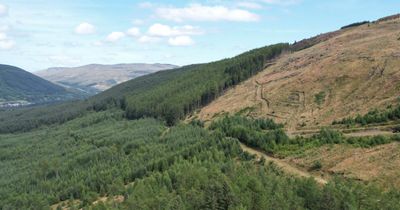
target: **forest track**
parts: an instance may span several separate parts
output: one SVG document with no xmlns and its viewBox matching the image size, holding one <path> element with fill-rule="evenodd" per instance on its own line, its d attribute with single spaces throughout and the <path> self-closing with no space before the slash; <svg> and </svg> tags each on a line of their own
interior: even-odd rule
<svg viewBox="0 0 400 210">
<path fill-rule="evenodd" d="M 242 150 L 254 155 L 259 159 L 259 158 L 264 157 L 267 163 L 268 162 L 272 162 L 275 164 L 285 172 L 294 175 L 301 177 L 308 178 L 314 178 L 314 180 L 318 183 L 322 185 L 328 184 L 328 180 L 320 176 L 316 175 L 314 175 L 306 171 L 304 171 L 294 166 L 293 166 L 286 162 L 280 159 L 273 157 L 270 156 L 258 150 L 251 148 L 247 146 L 242 143 L 240 143 Z"/>
<path fill-rule="evenodd" d="M 352 130 L 346 129 L 334 129 L 343 133 L 344 136 L 349 137 L 362 137 L 373 136 L 382 135 L 387 136 L 396 134 L 391 131 L 387 130 L 383 130 L 378 128 L 371 128 L 369 129 Z M 307 137 L 311 136 L 320 132 L 320 129 L 313 129 L 311 130 L 298 130 L 290 132 L 287 132 L 288 136 L 292 137 L 299 136 Z"/>
</svg>

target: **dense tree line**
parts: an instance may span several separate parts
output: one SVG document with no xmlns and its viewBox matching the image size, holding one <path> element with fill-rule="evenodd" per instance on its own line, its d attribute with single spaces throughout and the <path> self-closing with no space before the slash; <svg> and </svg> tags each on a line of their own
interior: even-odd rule
<svg viewBox="0 0 400 210">
<path fill-rule="evenodd" d="M 76 119 L 62 125 L 41 128 L 34 131 L 17 134 L 0 135 L 0 209 L 48 209 L 49 205 L 64 201 L 76 201 L 76 208 L 89 206 L 101 196 L 123 195 L 125 200 L 121 203 L 106 204 L 100 203 L 93 209 L 395 209 L 399 207 L 398 199 L 400 195 L 398 191 L 383 191 L 378 188 L 351 181 L 336 180 L 322 188 L 314 180 L 298 179 L 284 174 L 274 166 L 255 165 L 250 155 L 242 152 L 236 139 L 227 136 L 237 137 L 235 127 L 239 127 L 256 132 L 247 135 L 267 141 L 275 141 L 276 146 L 292 144 L 281 130 L 281 126 L 270 120 L 245 118 L 237 116 L 227 117 L 213 125 L 211 133 L 201 127 L 201 123 L 190 125 L 179 125 L 167 129 L 161 120 L 145 119 L 128 121 L 124 119 L 122 110 L 92 113 Z M 327 138 L 326 143 L 336 138 L 336 134 L 329 131 L 321 132 L 320 138 Z"/>
<path fill-rule="evenodd" d="M 264 151 L 271 152 L 275 149 L 276 145 L 281 145 L 289 143 L 289 138 L 283 130 L 282 131 L 283 126 L 275 123 L 269 119 L 254 119 L 246 117 L 236 115 L 234 116 L 226 116 L 219 120 L 214 122 L 210 125 L 210 129 L 216 131 L 223 133 L 223 135 L 229 137 L 236 138 L 242 142 L 252 147 L 262 148 Z"/>
<path fill-rule="evenodd" d="M 185 67 L 182 72 L 174 78 L 155 86 L 151 86 L 140 92 L 130 93 L 126 98 L 126 114 L 129 119 L 136 119 L 144 116 L 148 116 L 164 119 L 170 125 L 172 125 L 189 113 L 209 103 L 217 97 L 222 94 L 224 90 L 243 81 L 258 72 L 263 70 L 265 62 L 281 54 L 283 50 L 288 48 L 288 44 L 278 44 L 254 50 L 232 58 L 206 64 L 189 66 Z"/>
<path fill-rule="evenodd" d="M 295 154 L 299 154 L 309 149 L 329 144 L 342 144 L 351 145 L 357 147 L 371 147 L 396 141 L 400 141 L 400 135 L 384 136 L 349 137 L 345 137 L 342 133 L 336 130 L 328 128 L 321 128 L 318 134 L 307 137 L 297 136 L 290 139 L 282 129 L 284 127 L 280 124 L 277 124 L 270 119 L 254 119 L 252 118 L 236 115 L 232 116 L 225 116 L 221 119 L 213 122 L 208 129 L 221 133 L 224 136 L 234 138 L 251 147 L 258 148 L 275 156 L 280 157 L 284 157 Z"/>
<path fill-rule="evenodd" d="M 357 124 L 362 125 L 366 125 L 376 123 L 384 123 L 390 121 L 400 120 L 400 105 L 398 105 L 394 107 L 390 106 L 385 110 L 378 110 L 376 109 L 371 111 L 364 115 L 362 115 L 358 114 L 355 118 L 351 117 L 345 118 L 339 121 L 335 121 L 331 124 L 336 125 L 334 124 L 355 125 Z"/>
</svg>

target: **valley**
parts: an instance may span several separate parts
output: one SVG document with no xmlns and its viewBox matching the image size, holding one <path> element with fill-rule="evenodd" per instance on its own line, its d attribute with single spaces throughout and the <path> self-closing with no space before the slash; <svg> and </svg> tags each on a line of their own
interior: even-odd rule
<svg viewBox="0 0 400 210">
<path fill-rule="evenodd" d="M 280 43 L 253 49 L 233 57 L 207 63 L 195 64 L 180 67 L 157 64 L 155 68 L 128 78 L 126 70 L 133 66 L 119 66 L 124 72 L 112 82 L 101 75 L 94 76 L 92 81 L 85 81 L 92 73 L 86 66 L 75 69 L 51 69 L 47 73 L 56 72 L 61 80 L 47 78 L 64 86 L 56 85 L 15 67 L 7 67 L 23 76 L 13 77 L 1 71 L 8 78 L 0 81 L 2 98 L 31 104 L 30 97 L 57 97 L 75 87 L 94 95 L 54 104 L 16 109 L 0 110 L 0 209 L 91 209 L 95 210 L 114 209 L 255 209 L 312 210 L 339 209 L 399 209 L 400 189 L 399 167 L 400 161 L 400 102 L 399 98 L 400 66 L 399 54 L 400 16 L 396 15 L 374 21 L 350 24 L 338 30 L 290 44 Z M 175 34 L 181 28 L 173 28 Z M 90 66 L 98 70 L 104 67 Z"/>
</svg>

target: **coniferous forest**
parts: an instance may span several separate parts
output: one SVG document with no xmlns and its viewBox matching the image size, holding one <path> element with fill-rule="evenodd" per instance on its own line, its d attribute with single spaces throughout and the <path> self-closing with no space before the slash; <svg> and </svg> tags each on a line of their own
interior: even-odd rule
<svg viewBox="0 0 400 210">
<path fill-rule="evenodd" d="M 227 90 L 254 75 L 292 46 L 288 44 L 277 44 L 253 50 L 232 58 L 206 64 L 197 64 L 143 76 L 119 85 L 89 99 L 48 106 L 0 111 L 0 209 L 61 209 L 65 207 L 72 209 L 182 209 L 274 209 L 322 209 L 400 209 L 400 191 L 396 189 L 383 189 L 373 183 L 367 183 L 338 176 L 333 178 L 326 184 L 321 184 L 310 178 L 302 178 L 285 172 L 276 165 L 257 158 L 241 149 L 242 144 L 275 156 L 284 156 L 306 148 L 344 144 L 359 147 L 368 147 L 400 140 L 400 136 L 365 138 L 349 138 L 337 131 L 323 127 L 318 134 L 308 137 L 289 137 L 280 125 L 269 119 L 255 119 L 238 115 L 221 117 L 206 128 L 201 121 L 184 122 L 185 117 L 214 100 Z M 357 123 L 383 121 L 379 118 L 398 119 L 398 107 L 382 114 L 370 113 L 353 121 Z"/>
</svg>

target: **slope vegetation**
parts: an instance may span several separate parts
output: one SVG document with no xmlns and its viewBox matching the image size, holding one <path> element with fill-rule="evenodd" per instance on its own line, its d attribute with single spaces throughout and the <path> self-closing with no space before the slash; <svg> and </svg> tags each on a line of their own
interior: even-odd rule
<svg viewBox="0 0 400 210">
<path fill-rule="evenodd" d="M 61 100 L 65 98 L 73 98 L 74 94 L 70 93 L 64 88 L 34 75 L 19 68 L 13 66 L 5 65 L 0 65 L 0 107 L 5 106 L 9 103 L 16 104 L 41 103 L 50 101 L 55 100 Z"/>
<path fill-rule="evenodd" d="M 303 50 L 285 54 L 276 59 L 257 75 L 228 91 L 222 96 L 201 110 L 197 115 L 201 120 L 208 121 L 224 113 L 236 113 L 242 111 L 251 116 L 272 118 L 277 121 L 285 124 L 288 130 L 295 130 L 302 127 L 328 125 L 335 120 L 349 116 L 353 116 L 357 113 L 364 114 L 375 108 L 384 108 L 389 105 L 395 104 L 399 100 L 400 82 L 400 53 L 400 19 L 396 16 L 371 23 L 353 27 L 315 37 L 295 44 L 296 48 Z"/>
</svg>

